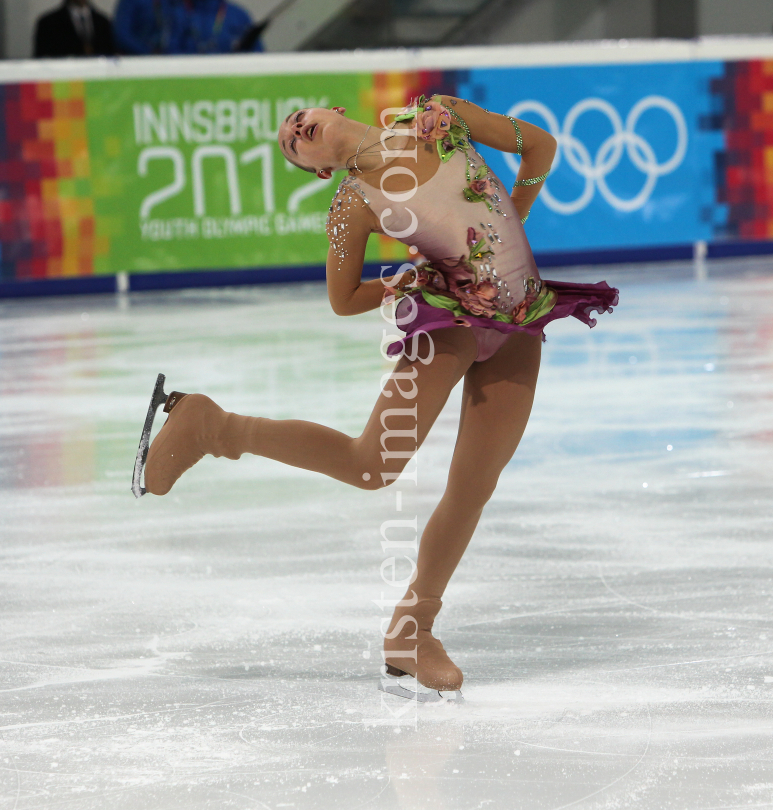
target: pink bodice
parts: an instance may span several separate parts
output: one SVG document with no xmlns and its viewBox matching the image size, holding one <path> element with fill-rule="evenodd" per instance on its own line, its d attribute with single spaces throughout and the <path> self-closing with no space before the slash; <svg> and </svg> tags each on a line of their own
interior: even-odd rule
<svg viewBox="0 0 773 810">
<path fill-rule="evenodd" d="M 497 290 L 492 302 L 497 311 L 509 316 L 531 289 L 540 288 L 540 277 L 526 236 L 513 202 L 501 181 L 486 167 L 491 194 L 484 200 L 470 202 L 463 193 L 469 185 L 467 177 L 473 178 L 485 162 L 471 144 L 466 150 L 457 149 L 446 162 L 439 162 L 436 173 L 412 192 L 394 193 L 390 196 L 408 198 L 400 201 L 390 200 L 381 190 L 348 175 L 340 184 L 359 194 L 378 218 L 385 233 L 410 246 L 415 246 L 445 278 L 459 278 L 458 269 L 461 264 L 474 271 L 476 284 L 489 280 Z M 471 250 L 477 243 L 478 252 Z"/>
</svg>

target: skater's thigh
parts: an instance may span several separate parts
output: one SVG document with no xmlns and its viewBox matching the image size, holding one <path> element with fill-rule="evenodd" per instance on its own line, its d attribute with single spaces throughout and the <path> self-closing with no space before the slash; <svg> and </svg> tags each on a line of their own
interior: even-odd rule
<svg viewBox="0 0 773 810">
<path fill-rule="evenodd" d="M 452 389 L 474 362 L 477 351 L 476 340 L 469 329 L 453 327 L 420 334 L 417 340 L 411 342 L 410 356 L 403 355 L 386 381 L 362 434 L 357 441 L 362 451 L 380 454 L 387 450 L 405 454 L 415 450 L 420 446 L 443 407 Z"/>
<path fill-rule="evenodd" d="M 512 457 L 523 435 L 532 407 L 540 365 L 541 349 L 541 337 L 517 332 L 510 335 L 506 343 L 488 360 L 471 364 L 465 375 L 459 430 L 448 480 L 454 481 L 464 488 L 475 482 L 481 489 L 481 494 L 484 499 L 493 492 L 500 472 Z M 471 459 L 475 459 L 475 475 L 471 475 Z"/>
</svg>

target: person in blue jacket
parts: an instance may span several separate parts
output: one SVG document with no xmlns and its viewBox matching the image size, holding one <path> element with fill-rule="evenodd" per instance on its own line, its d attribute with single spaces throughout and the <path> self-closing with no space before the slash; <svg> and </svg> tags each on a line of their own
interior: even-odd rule
<svg viewBox="0 0 773 810">
<path fill-rule="evenodd" d="M 255 29 L 248 13 L 238 6 L 225 0 L 120 0 L 116 10 L 113 25 L 116 44 L 120 52 L 133 55 L 170 54 L 196 54 L 229 53 L 242 50 L 261 51 L 262 47 L 259 37 L 250 36 Z"/>
</svg>

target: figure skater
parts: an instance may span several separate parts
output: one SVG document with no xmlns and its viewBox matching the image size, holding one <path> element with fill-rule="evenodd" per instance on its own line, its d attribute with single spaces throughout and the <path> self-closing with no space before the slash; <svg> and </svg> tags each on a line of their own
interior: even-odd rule
<svg viewBox="0 0 773 810">
<path fill-rule="evenodd" d="M 345 108 L 312 108 L 291 113 L 278 129 L 279 146 L 288 161 L 325 179 L 342 169 L 348 170 L 331 203 L 328 220 L 327 290 L 333 311 L 341 316 L 362 313 L 392 302 L 403 337 L 389 345 L 387 354 L 399 357 L 360 436 L 353 437 L 317 423 L 228 414 L 204 394 L 164 394 L 161 374 L 153 397 L 135 468 L 134 495 L 145 493 L 138 483 L 143 467 L 147 492 L 166 495 L 181 475 L 207 454 L 235 459 L 247 452 L 324 474 L 360 489 L 377 490 L 395 481 L 423 442 L 454 386 L 464 377 L 460 422 L 445 491 L 422 533 L 414 579 L 396 607 L 384 640 L 386 674 L 398 678 L 407 674 L 431 690 L 459 691 L 464 676 L 431 632 L 446 587 L 469 542 L 502 471 L 519 444 L 531 410 L 539 368 L 544 326 L 553 319 L 573 316 L 593 327 L 590 311 L 610 312 L 619 292 L 605 283 L 573 284 L 541 280 L 522 226 L 552 164 L 557 142 L 549 133 L 527 122 L 490 112 L 464 100 L 443 95 L 420 99 L 400 113 L 389 127 L 377 128 L 345 117 Z M 371 233 L 384 233 L 405 243 L 420 262 L 388 278 L 361 281 L 366 244 Z M 511 196 L 474 148 L 473 141 L 522 156 L 520 170 Z M 161 403 L 170 415 L 148 451 L 147 444 L 154 412 Z"/>
</svg>

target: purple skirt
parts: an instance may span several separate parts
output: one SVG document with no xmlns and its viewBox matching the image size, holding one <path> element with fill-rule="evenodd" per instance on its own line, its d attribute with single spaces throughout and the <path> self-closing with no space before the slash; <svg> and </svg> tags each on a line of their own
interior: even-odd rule
<svg viewBox="0 0 773 810">
<path fill-rule="evenodd" d="M 410 311 L 407 306 L 398 305 L 396 312 L 399 327 L 405 332 L 405 336 L 387 347 L 387 356 L 396 356 L 404 351 L 406 342 L 416 333 L 457 326 L 466 326 L 499 332 L 504 336 L 517 331 L 540 336 L 545 340 L 544 327 L 551 321 L 572 316 L 592 328 L 597 322 L 590 314 L 610 312 L 618 302 L 619 290 L 611 287 L 604 281 L 591 284 L 581 284 L 552 281 L 543 278 L 543 284 L 557 292 L 557 299 L 551 311 L 526 325 L 515 324 L 474 315 L 459 316 L 449 310 L 428 304 L 421 295 L 412 296 L 415 306 L 414 316 L 408 324 L 407 317 Z M 484 349 L 476 359 L 483 360 L 495 352 Z M 497 347 L 491 340 L 479 342 L 487 343 L 495 351 Z"/>
</svg>

